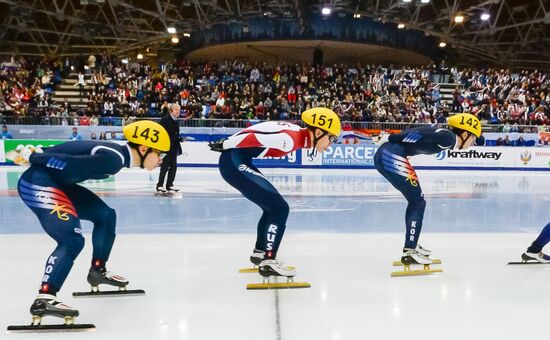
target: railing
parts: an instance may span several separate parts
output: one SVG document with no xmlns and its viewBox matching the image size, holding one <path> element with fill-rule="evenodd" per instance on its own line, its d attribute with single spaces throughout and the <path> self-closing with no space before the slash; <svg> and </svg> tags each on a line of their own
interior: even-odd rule
<svg viewBox="0 0 550 340">
<path fill-rule="evenodd" d="M 58 125 L 79 126 L 79 118 L 69 117 L 58 117 L 6 116 L 0 115 L 0 124 L 13 125 Z M 263 121 L 257 120 L 210 119 L 179 119 L 180 126 L 185 127 L 218 128 L 245 128 Z M 401 130 L 418 127 L 429 126 L 434 124 L 420 123 L 378 122 L 347 122 L 342 122 L 343 127 L 349 127 L 354 130 L 358 130 L 362 129 L 369 130 Z M 533 125 L 519 125 L 511 126 L 486 124 L 482 127 L 484 132 L 508 132 L 531 133 L 536 133 L 540 131 L 550 131 L 550 127 Z M 99 117 L 99 126 L 123 126 L 123 117 Z M 157 121 L 161 118 L 142 118 L 144 119 Z M 291 121 L 294 123 L 302 125 L 301 121 Z M 437 124 L 435 125 L 445 127 L 447 124 Z"/>
</svg>

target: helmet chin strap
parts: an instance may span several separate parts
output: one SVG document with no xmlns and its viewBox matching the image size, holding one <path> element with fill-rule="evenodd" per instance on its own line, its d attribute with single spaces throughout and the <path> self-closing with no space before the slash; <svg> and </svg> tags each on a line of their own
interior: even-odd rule
<svg viewBox="0 0 550 340">
<path fill-rule="evenodd" d="M 460 139 L 460 143 L 459 148 L 461 150 L 466 142 L 470 137 L 473 134 L 467 131 L 467 137 L 465 138 L 462 137 L 462 133 L 457 135 Z"/>
<path fill-rule="evenodd" d="M 328 134 L 328 132 L 324 131 L 323 130 L 323 134 L 319 137 L 317 137 L 315 136 L 315 132 L 312 134 L 314 134 L 313 143 L 313 147 L 311 151 L 308 151 L 307 155 L 310 161 L 313 160 L 314 156 L 315 158 L 317 154 L 316 144 L 317 146 L 318 141 Z"/>
<path fill-rule="evenodd" d="M 152 151 L 151 147 L 150 149 L 149 147 L 146 152 L 142 155 L 139 151 L 140 150 L 136 148 L 138 154 L 140 158 L 140 168 L 144 169 L 144 162 L 147 157 Z"/>
</svg>

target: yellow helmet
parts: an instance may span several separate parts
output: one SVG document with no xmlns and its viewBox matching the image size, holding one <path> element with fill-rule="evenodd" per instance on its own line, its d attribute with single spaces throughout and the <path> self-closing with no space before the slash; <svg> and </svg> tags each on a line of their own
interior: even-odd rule
<svg viewBox="0 0 550 340">
<path fill-rule="evenodd" d="M 145 146 L 164 152 L 168 152 L 170 149 L 170 139 L 167 132 L 163 126 L 155 122 L 147 120 L 142 120 L 126 125 L 123 129 L 123 134 L 128 141 L 136 144 Z"/>
<path fill-rule="evenodd" d="M 473 134 L 477 137 L 481 136 L 482 129 L 480 120 L 475 116 L 471 114 L 467 113 L 459 113 L 461 114 L 456 114 L 448 118 L 448 125 L 451 127 L 467 131 Z"/>
<path fill-rule="evenodd" d="M 339 118 L 337 114 L 333 111 L 327 108 L 320 107 L 316 107 L 305 111 L 302 113 L 301 118 L 304 123 L 310 126 L 318 128 L 327 132 L 335 136 L 339 136 L 341 132 L 341 123 Z"/>
</svg>

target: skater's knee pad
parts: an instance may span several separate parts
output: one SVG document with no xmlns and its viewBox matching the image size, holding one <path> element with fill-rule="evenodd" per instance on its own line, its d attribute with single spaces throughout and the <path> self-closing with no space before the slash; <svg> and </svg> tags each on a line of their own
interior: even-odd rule
<svg viewBox="0 0 550 340">
<path fill-rule="evenodd" d="M 287 202 L 281 197 L 278 199 L 273 200 L 272 206 L 270 208 L 270 213 L 273 215 L 277 215 L 280 219 L 284 219 L 286 221 L 287 218 L 289 214 L 289 206 Z"/>
<path fill-rule="evenodd" d="M 72 257 L 73 260 L 77 258 L 77 257 L 84 247 L 85 241 L 84 237 L 80 235 L 74 235 L 65 241 L 60 243 L 60 246 L 64 247 L 66 252 L 68 256 Z"/>
<path fill-rule="evenodd" d="M 109 226 L 107 227 L 112 228 L 113 232 L 116 224 L 116 211 L 113 209 L 109 207 L 105 207 L 98 212 L 97 215 L 96 219 L 94 220 L 94 224 L 100 224 L 104 226 Z"/>
</svg>

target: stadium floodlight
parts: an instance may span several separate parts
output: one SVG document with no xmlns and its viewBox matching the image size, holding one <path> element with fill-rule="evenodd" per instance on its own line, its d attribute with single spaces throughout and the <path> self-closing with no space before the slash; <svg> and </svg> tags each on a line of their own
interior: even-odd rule
<svg viewBox="0 0 550 340">
<path fill-rule="evenodd" d="M 421 0 L 421 3 L 426 4 L 430 2 L 430 0 Z"/>
<path fill-rule="evenodd" d="M 139 60 L 143 59 L 143 54 L 139 53 L 137 55 L 137 59 L 139 59 Z"/>
<path fill-rule="evenodd" d="M 439 45 L 439 47 L 443 48 L 447 46 L 446 42 L 440 42 Z"/>
<path fill-rule="evenodd" d="M 490 14 L 486 13 L 481 14 L 481 17 L 480 17 L 482 21 L 486 21 L 490 19 Z"/>
<path fill-rule="evenodd" d="M 330 15 L 332 11 L 329 7 L 323 7 L 321 11 L 322 14 L 325 15 Z"/>
<path fill-rule="evenodd" d="M 361 14 L 357 13 L 356 13 L 352 16 L 355 18 L 361 18 Z"/>
<path fill-rule="evenodd" d="M 183 34 L 183 38 L 184 37 L 188 38 L 192 36 L 191 35 L 189 32 L 184 32 Z"/>
<path fill-rule="evenodd" d="M 408 3 L 412 2 L 412 0 L 403 0 L 403 2 Z"/>
<path fill-rule="evenodd" d="M 124 64 L 128 64 L 129 61 L 128 58 L 124 58 L 120 61 Z"/>
<path fill-rule="evenodd" d="M 167 32 L 171 34 L 175 34 L 176 32 L 176 28 L 174 27 L 168 27 L 167 30 Z"/>
<path fill-rule="evenodd" d="M 177 36 L 173 36 L 171 39 L 171 41 L 173 44 L 177 44 L 179 42 L 179 38 Z"/>
<path fill-rule="evenodd" d="M 405 24 L 401 23 L 399 23 L 397 27 L 399 28 L 397 29 L 401 29 L 405 28 Z"/>
<path fill-rule="evenodd" d="M 456 15 L 454 18 L 455 23 L 462 23 L 464 20 L 464 16 L 462 15 Z"/>
</svg>

